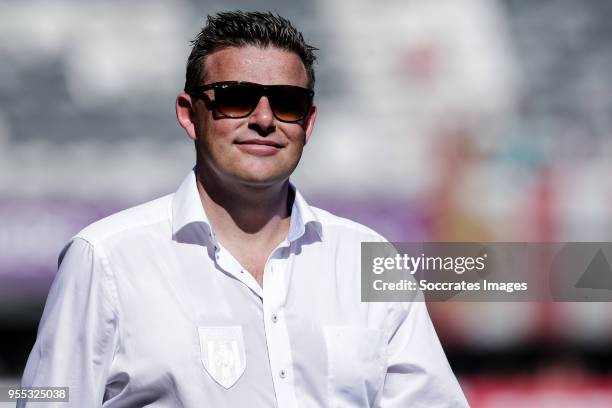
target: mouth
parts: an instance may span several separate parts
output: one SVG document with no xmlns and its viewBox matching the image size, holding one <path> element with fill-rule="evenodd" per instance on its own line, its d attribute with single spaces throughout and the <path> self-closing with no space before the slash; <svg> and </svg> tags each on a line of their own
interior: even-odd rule
<svg viewBox="0 0 612 408">
<path fill-rule="evenodd" d="M 244 152 L 250 154 L 258 156 L 269 156 L 275 154 L 283 148 L 286 147 L 282 144 L 278 143 L 271 140 L 263 139 L 249 139 L 247 140 L 235 142 L 239 149 Z"/>
</svg>

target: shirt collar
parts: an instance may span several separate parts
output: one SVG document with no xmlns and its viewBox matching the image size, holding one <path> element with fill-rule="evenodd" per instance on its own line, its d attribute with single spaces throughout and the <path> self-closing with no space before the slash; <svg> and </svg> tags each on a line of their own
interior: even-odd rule
<svg viewBox="0 0 612 408">
<path fill-rule="evenodd" d="M 198 192 L 195 173 L 195 168 L 185 178 L 174 195 L 172 205 L 172 228 L 173 238 L 180 242 L 201 243 L 206 242 L 204 238 L 208 237 L 208 240 L 214 242 L 212 227 L 206 215 Z"/>
<path fill-rule="evenodd" d="M 306 228 L 312 228 L 316 234 L 319 240 L 323 240 L 323 233 L 321 224 L 314 213 L 311 207 L 307 203 L 301 194 L 294 185 L 290 181 L 290 188 L 294 193 L 294 200 L 292 208 L 290 224 L 288 234 L 288 240 L 292 242 L 302 237 L 306 232 Z"/>
<path fill-rule="evenodd" d="M 202 205 L 198 190 L 194 168 L 183 181 L 174 195 L 172 205 L 172 227 L 173 237 L 179 241 L 185 241 L 192 242 L 196 239 L 203 243 L 206 238 L 216 244 L 213 229 Z M 304 236 L 308 229 L 312 229 L 319 240 L 323 239 L 322 227 L 314 212 L 294 185 L 290 182 L 290 187 L 295 194 L 288 233 L 288 241 L 292 242 Z"/>
</svg>

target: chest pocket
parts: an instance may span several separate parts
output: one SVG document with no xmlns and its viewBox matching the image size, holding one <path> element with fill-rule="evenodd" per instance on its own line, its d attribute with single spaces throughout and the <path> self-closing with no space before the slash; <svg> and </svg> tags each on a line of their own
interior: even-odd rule
<svg viewBox="0 0 612 408">
<path fill-rule="evenodd" d="M 382 331 L 360 327 L 332 326 L 323 327 L 328 358 L 328 380 L 329 406 L 334 408 L 355 407 L 368 407 L 372 405 L 384 379 L 386 344 Z"/>
</svg>

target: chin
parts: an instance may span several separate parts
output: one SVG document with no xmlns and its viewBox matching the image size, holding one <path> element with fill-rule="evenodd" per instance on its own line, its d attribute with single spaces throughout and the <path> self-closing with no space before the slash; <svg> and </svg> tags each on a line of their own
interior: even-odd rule
<svg viewBox="0 0 612 408">
<path fill-rule="evenodd" d="M 251 167 L 247 169 L 243 169 L 235 173 L 235 177 L 245 183 L 249 184 L 265 186 L 281 183 L 287 180 L 295 167 L 285 168 L 280 168 L 278 166 L 253 166 L 257 168 Z"/>
<path fill-rule="evenodd" d="M 264 187 L 281 183 L 289 178 L 290 173 L 280 172 L 276 168 L 276 171 L 240 171 L 232 174 L 234 180 L 242 184 Z"/>
<path fill-rule="evenodd" d="M 248 185 L 254 187 L 266 187 L 278 184 L 283 182 L 287 180 L 288 176 L 283 177 L 281 176 L 272 177 L 274 176 L 254 175 L 250 175 L 248 176 L 238 177 L 243 184 Z"/>
</svg>

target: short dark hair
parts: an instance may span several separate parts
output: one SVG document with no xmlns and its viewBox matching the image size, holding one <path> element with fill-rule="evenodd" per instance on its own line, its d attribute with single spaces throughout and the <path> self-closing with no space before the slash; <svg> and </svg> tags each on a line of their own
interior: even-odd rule
<svg viewBox="0 0 612 408">
<path fill-rule="evenodd" d="M 293 52 L 299 55 L 306 69 L 308 80 L 308 87 L 314 90 L 315 77 L 313 65 L 316 60 L 314 51 L 318 49 L 307 44 L 302 35 L 292 24 L 289 20 L 269 12 L 258 12 L 231 11 L 227 12 L 221 12 L 213 16 L 209 15 L 205 26 L 191 43 L 192 49 L 188 60 L 186 72 L 185 93 L 200 85 L 204 77 L 204 63 L 207 56 L 221 49 L 231 47 L 241 47 L 251 45 L 263 48 L 273 46 Z"/>
</svg>

